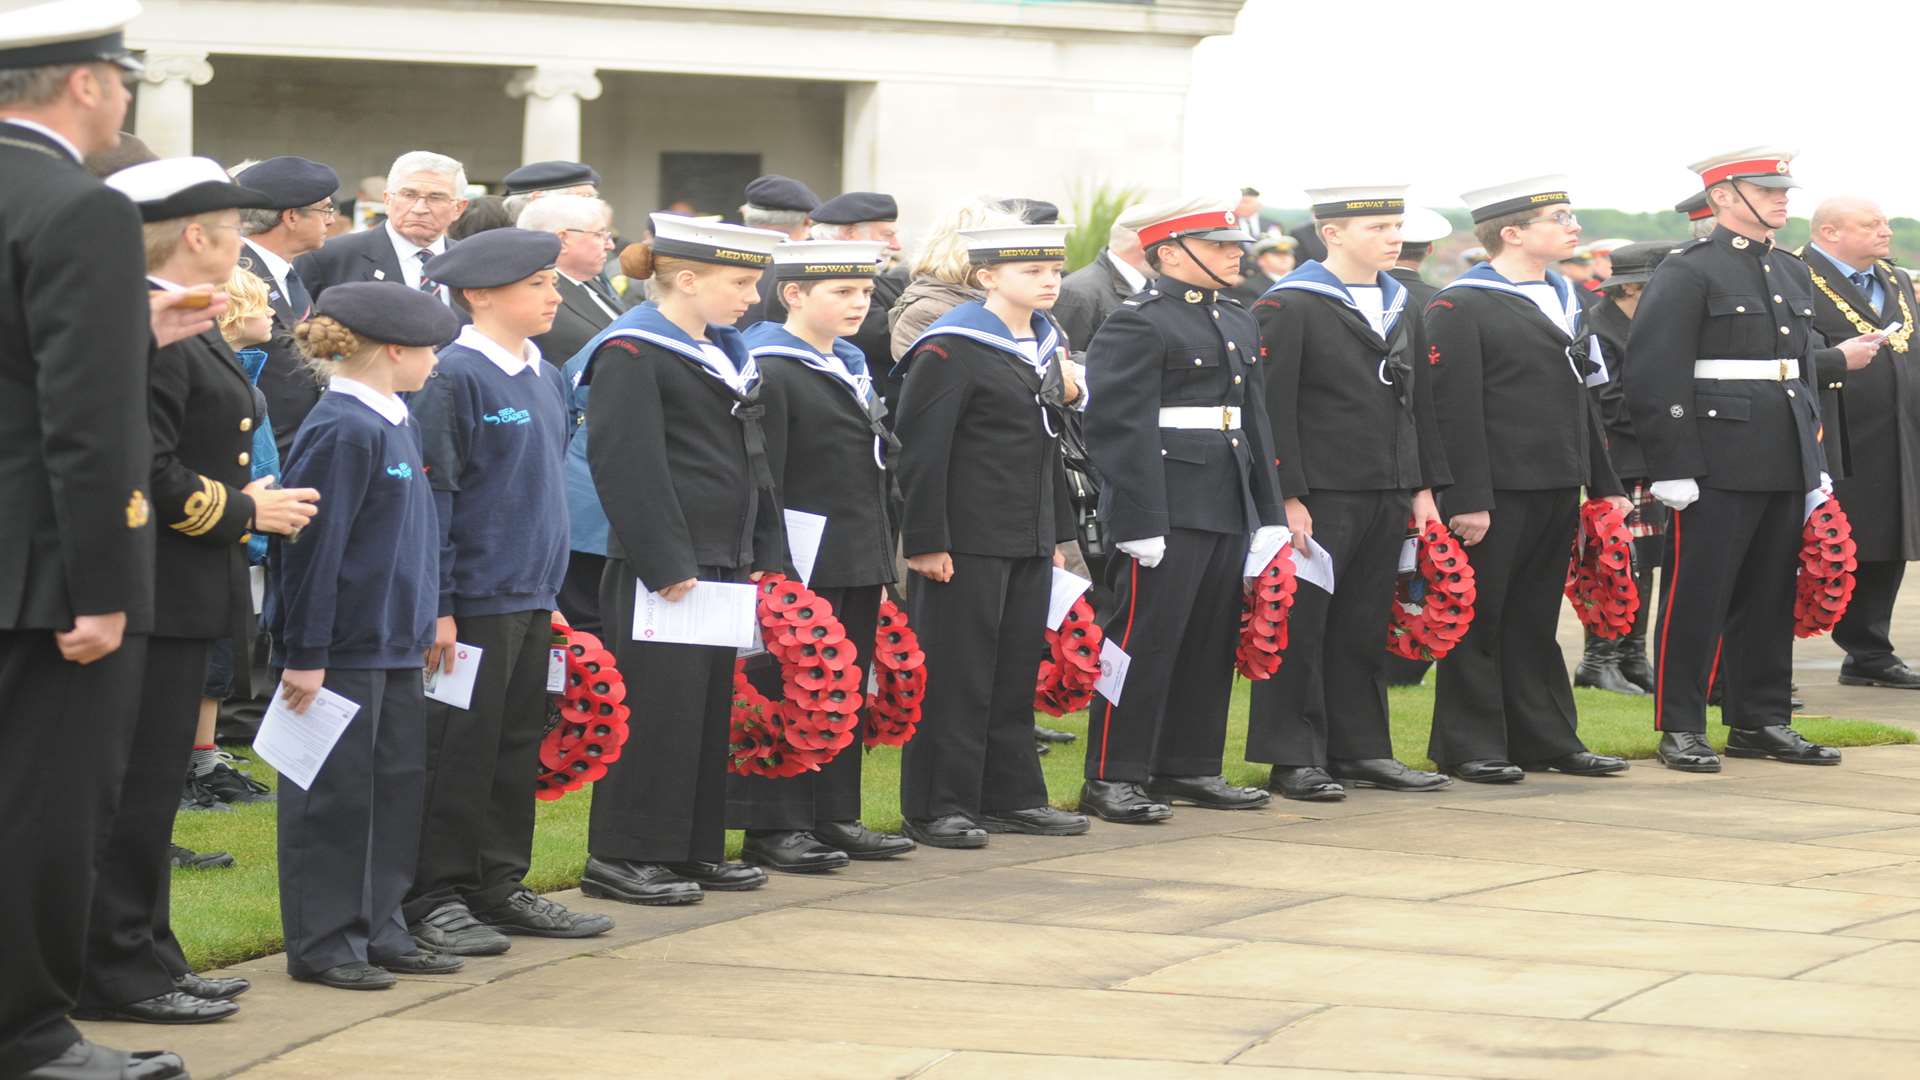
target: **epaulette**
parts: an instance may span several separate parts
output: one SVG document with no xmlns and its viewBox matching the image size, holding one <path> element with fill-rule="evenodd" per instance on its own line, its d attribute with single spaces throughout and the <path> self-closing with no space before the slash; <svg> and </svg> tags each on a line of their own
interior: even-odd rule
<svg viewBox="0 0 1920 1080">
<path fill-rule="evenodd" d="M 1216 302 L 1230 304 L 1241 307 L 1245 307 L 1237 297 L 1222 294 L 1217 297 Z"/>
<path fill-rule="evenodd" d="M 1702 249 L 1704 247 L 1710 247 L 1709 241 L 1712 237 L 1700 237 L 1692 240 L 1685 246 L 1679 249 L 1678 253 L 1683 255 L 1692 253 Z"/>
<path fill-rule="evenodd" d="M 1137 307 L 1160 299 L 1165 295 L 1156 288 L 1148 287 L 1137 292 L 1122 303 L 1124 304 Z"/>
</svg>

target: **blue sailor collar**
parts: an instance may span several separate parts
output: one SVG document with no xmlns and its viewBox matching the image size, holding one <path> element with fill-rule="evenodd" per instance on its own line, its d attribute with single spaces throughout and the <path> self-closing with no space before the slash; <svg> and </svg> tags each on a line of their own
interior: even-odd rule
<svg viewBox="0 0 1920 1080">
<path fill-rule="evenodd" d="M 590 356 L 607 340 L 618 337 L 640 340 L 678 354 L 697 366 L 705 373 L 728 386 L 737 396 L 746 397 L 759 382 L 759 370 L 740 332 L 730 327 L 710 325 L 706 328 L 707 342 L 717 347 L 731 363 L 731 369 L 721 367 L 683 330 L 660 313 L 656 302 L 648 301 L 623 314 L 584 347 L 582 353 Z M 582 381 L 590 381 L 589 373 Z"/>
<path fill-rule="evenodd" d="M 1268 295 L 1283 289 L 1306 291 L 1330 297 L 1341 303 L 1359 316 L 1363 324 L 1367 322 L 1366 316 L 1354 301 L 1347 285 L 1317 260 L 1309 260 L 1272 285 L 1268 291 Z M 1390 340 L 1410 295 L 1404 284 L 1385 272 L 1379 272 L 1375 283 L 1382 289 L 1384 338 Z"/>
<path fill-rule="evenodd" d="M 832 341 L 832 351 L 839 365 L 831 364 L 809 343 L 788 331 L 783 324 L 766 321 L 750 326 L 742 336 L 753 357 L 776 355 L 788 357 L 834 378 L 852 391 L 857 401 L 864 406 L 873 399 L 872 379 L 867 370 L 865 355 L 859 348 L 839 337 Z"/>
<path fill-rule="evenodd" d="M 1050 319 L 1043 312 L 1035 311 L 1032 316 L 1031 328 L 1036 344 L 1037 360 L 1029 357 L 1007 333 L 1007 326 L 980 301 L 970 301 L 954 307 L 928 327 L 907 349 L 908 354 L 922 342 L 935 336 L 952 335 L 967 337 L 1007 353 L 1042 376 L 1050 369 L 1054 355 L 1059 346 L 1059 337 Z"/>
<path fill-rule="evenodd" d="M 1508 293 L 1526 302 L 1532 308 L 1534 302 L 1518 286 L 1496 270 L 1490 262 L 1477 265 L 1442 288 L 1441 292 L 1458 287 L 1468 287 Z M 1580 337 L 1584 309 L 1578 298 L 1577 286 L 1550 268 L 1545 271 L 1545 281 L 1553 287 L 1562 307 L 1565 325 L 1570 329 L 1569 337 Z"/>
</svg>

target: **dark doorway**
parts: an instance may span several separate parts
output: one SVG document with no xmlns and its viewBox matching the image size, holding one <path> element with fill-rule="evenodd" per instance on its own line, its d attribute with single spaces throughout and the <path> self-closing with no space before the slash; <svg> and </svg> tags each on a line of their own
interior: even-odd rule
<svg viewBox="0 0 1920 1080">
<path fill-rule="evenodd" d="M 700 214 L 720 214 L 729 222 L 738 222 L 738 209 L 743 199 L 746 185 L 761 174 L 761 155 L 753 153 L 665 152 L 661 153 L 660 180 L 660 208 L 672 207 L 676 202 L 690 203 Z"/>
</svg>

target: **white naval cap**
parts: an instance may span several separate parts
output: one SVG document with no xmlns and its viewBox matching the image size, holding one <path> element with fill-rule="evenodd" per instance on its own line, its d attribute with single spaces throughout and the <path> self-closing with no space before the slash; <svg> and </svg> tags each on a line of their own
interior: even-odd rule
<svg viewBox="0 0 1920 1080">
<path fill-rule="evenodd" d="M 970 264 L 978 266 L 1013 262 L 1066 261 L 1066 238 L 1072 227 L 1068 223 L 1010 225 L 957 230 L 965 244 Z"/>
<path fill-rule="evenodd" d="M 652 247 L 655 254 L 712 264 L 765 268 L 772 263 L 774 249 L 787 239 L 785 233 L 663 213 L 655 213 L 651 215 L 654 235 Z"/>
<path fill-rule="evenodd" d="M 138 0 L 51 0 L 15 8 L 0 15 L 0 71 L 92 62 L 112 63 L 131 72 L 143 71 L 143 65 L 126 50 L 123 27 L 142 12 Z"/>
<path fill-rule="evenodd" d="M 1773 188 L 1792 188 L 1800 186 L 1790 174 L 1790 165 L 1797 152 L 1791 149 L 1763 146 L 1746 148 L 1715 155 L 1692 164 L 1687 168 L 1700 175 L 1705 189 L 1729 180 L 1743 180 L 1760 187 Z"/>
<path fill-rule="evenodd" d="M 887 245 L 883 242 L 824 240 L 785 241 L 776 246 L 773 252 L 774 274 L 783 280 L 819 280 L 823 279 L 876 276 Z"/>
<path fill-rule="evenodd" d="M 172 220 L 220 210 L 245 208 L 271 209 L 275 201 L 271 195 L 235 183 L 217 162 L 205 157 L 162 158 L 134 165 L 113 174 L 106 179 L 106 184 L 125 195 L 139 207 L 143 222 L 151 223 Z"/>
<path fill-rule="evenodd" d="M 1150 248 L 1157 244 L 1186 237 L 1214 241 L 1251 243 L 1253 239 L 1233 210 L 1240 198 L 1237 194 L 1231 197 L 1201 196 L 1134 205 L 1123 211 L 1118 223 L 1123 227 L 1137 232 L 1142 248 Z"/>
<path fill-rule="evenodd" d="M 1431 244 L 1452 234 L 1453 226 L 1448 219 L 1436 211 L 1422 206 L 1407 206 L 1401 232 L 1403 244 Z"/>
<path fill-rule="evenodd" d="M 1565 175 L 1544 175 L 1466 192 L 1461 197 L 1471 213 L 1472 221 L 1476 224 L 1495 218 L 1537 207 L 1571 203 Z"/>
<path fill-rule="evenodd" d="M 1409 185 L 1359 185 L 1305 189 L 1313 218 L 1320 221 L 1343 217 L 1398 215 L 1405 211 L 1405 193 Z"/>
</svg>

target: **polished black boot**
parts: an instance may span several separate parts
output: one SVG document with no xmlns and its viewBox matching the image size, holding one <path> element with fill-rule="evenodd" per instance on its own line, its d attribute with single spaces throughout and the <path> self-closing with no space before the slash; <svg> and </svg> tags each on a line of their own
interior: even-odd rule
<svg viewBox="0 0 1920 1080">
<path fill-rule="evenodd" d="M 1575 687 L 1594 688 L 1629 696 L 1642 696 L 1647 692 L 1624 676 L 1619 666 L 1617 641 L 1601 638 L 1588 631 L 1585 635 L 1585 646 L 1582 660 L 1575 670 L 1574 683 Z"/>
<path fill-rule="evenodd" d="M 1634 622 L 1626 635 L 1616 643 L 1615 656 L 1617 667 L 1622 677 L 1648 694 L 1654 693 L 1656 676 L 1647 652 L 1647 631 L 1654 605 L 1652 590 L 1653 580 L 1652 566 L 1639 568 L 1637 558 L 1635 580 L 1641 600 Z"/>
</svg>

